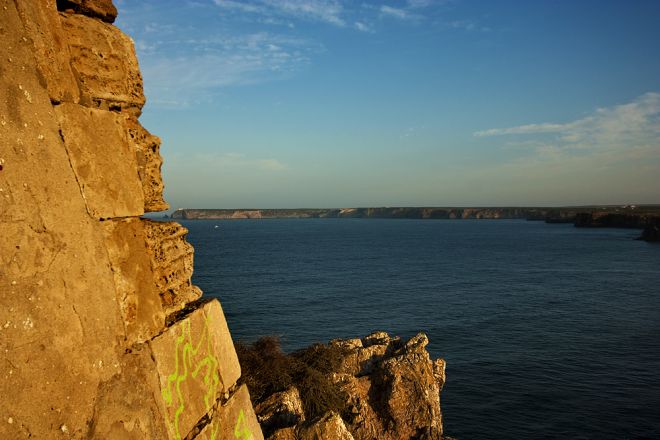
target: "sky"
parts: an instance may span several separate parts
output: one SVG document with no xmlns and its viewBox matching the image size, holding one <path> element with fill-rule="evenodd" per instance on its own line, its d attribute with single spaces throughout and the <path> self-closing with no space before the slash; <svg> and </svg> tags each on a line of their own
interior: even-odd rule
<svg viewBox="0 0 660 440">
<path fill-rule="evenodd" d="M 144 80 L 147 100 L 140 122 L 161 139 L 166 197 L 172 208 L 317 208 L 372 206 L 552 206 L 598 204 L 651 204 L 660 202 L 660 1 L 557 0 L 549 1 L 461 0 L 354 1 L 328 0 L 115 0 L 120 15 L 115 24 L 133 38 Z"/>
</svg>

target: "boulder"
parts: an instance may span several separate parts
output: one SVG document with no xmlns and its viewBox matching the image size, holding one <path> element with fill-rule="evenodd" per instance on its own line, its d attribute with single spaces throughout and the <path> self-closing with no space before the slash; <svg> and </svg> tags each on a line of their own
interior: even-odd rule
<svg viewBox="0 0 660 440">
<path fill-rule="evenodd" d="M 276 427 L 280 428 L 293 426 L 305 420 L 303 405 L 299 392 L 296 387 L 291 387 L 284 391 L 275 393 L 256 406 L 255 410 L 258 415 L 257 417 L 264 433 L 268 434 Z"/>
</svg>

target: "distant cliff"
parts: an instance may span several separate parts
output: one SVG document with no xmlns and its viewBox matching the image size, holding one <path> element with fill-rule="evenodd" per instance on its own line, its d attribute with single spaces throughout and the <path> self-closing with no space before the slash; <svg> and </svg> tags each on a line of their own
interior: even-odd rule
<svg viewBox="0 0 660 440">
<path fill-rule="evenodd" d="M 649 242 L 656 242 L 660 241 L 660 213 L 654 210 L 647 210 L 635 213 L 625 212 L 616 212 L 598 211 L 586 213 L 579 213 L 575 218 L 574 224 L 576 227 L 591 228 L 612 228 L 643 229 L 642 234 L 638 239 Z"/>
<path fill-rule="evenodd" d="M 370 208 L 299 209 L 179 209 L 172 214 L 172 218 L 193 220 L 204 219 L 263 219 L 286 218 L 381 218 L 430 219 L 525 219 L 544 220 L 549 217 L 558 218 L 562 215 L 570 215 L 571 221 L 575 214 L 575 210 L 563 214 L 555 208 L 486 207 L 372 207 Z"/>
<path fill-rule="evenodd" d="M 606 227 L 623 228 L 642 229 L 651 224 L 653 220 L 657 220 L 658 216 L 650 214 L 617 213 L 597 211 L 596 212 L 582 213 L 576 215 L 574 223 L 576 227 Z"/>
<path fill-rule="evenodd" d="M 523 219 L 541 221 L 549 223 L 573 223 L 579 220 L 578 226 L 591 226 L 589 219 L 599 220 L 592 226 L 605 226 L 616 227 L 620 224 L 632 224 L 636 222 L 623 222 L 624 218 L 632 219 L 660 216 L 660 206 L 629 207 L 607 206 L 605 207 L 379 207 L 312 209 L 178 209 L 171 216 L 175 219 L 200 220 L 209 219 L 265 219 L 288 218 L 385 218 L 394 219 L 398 218 L 413 219 Z M 643 222 L 636 226 L 625 226 L 643 228 L 647 223 Z M 612 215 L 612 221 L 606 219 L 606 215 Z"/>
</svg>

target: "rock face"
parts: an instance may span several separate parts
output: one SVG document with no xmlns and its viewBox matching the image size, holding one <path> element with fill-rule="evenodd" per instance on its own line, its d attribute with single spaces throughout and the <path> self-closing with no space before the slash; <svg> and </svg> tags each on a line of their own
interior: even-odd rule
<svg viewBox="0 0 660 440">
<path fill-rule="evenodd" d="M 263 438 L 246 387 L 237 385 L 241 372 L 220 302 L 200 300 L 201 291 L 191 283 L 194 250 L 185 240 L 187 230 L 174 222 L 154 222 L 140 217 L 145 213 L 166 209 L 160 172 L 159 139 L 141 126 L 138 120 L 145 99 L 132 41 L 112 24 L 117 11 L 109 0 L 0 0 L 0 267 L 0 438 L 145 439 L 180 439 Z"/>
<path fill-rule="evenodd" d="M 660 242 L 660 217 L 658 217 L 649 221 L 642 232 L 642 234 L 638 239 L 650 242 Z"/>
<path fill-rule="evenodd" d="M 340 407 L 310 419 L 304 410 L 311 406 L 304 402 L 296 388 L 292 387 L 263 398 L 255 407 L 264 432 L 269 434 L 268 439 L 329 439 L 356 440 L 379 439 L 442 439 L 443 432 L 440 404 L 440 393 L 445 381 L 445 362 L 441 358 L 432 362 L 425 347 L 428 342 L 426 335 L 421 333 L 406 342 L 382 332 L 376 332 L 362 339 L 335 340 L 323 347 L 317 347 L 316 352 L 328 350 L 336 355 L 336 368 L 326 376 L 340 390 L 345 400 Z M 303 387 L 308 379 L 302 379 Z"/>
</svg>

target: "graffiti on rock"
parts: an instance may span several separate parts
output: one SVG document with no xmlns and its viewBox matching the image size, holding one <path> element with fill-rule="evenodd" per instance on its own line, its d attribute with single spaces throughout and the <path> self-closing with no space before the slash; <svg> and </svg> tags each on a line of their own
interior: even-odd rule
<svg viewBox="0 0 660 440">
<path fill-rule="evenodd" d="M 167 421 L 174 438 L 179 440 L 185 436 L 188 432 L 180 433 L 180 418 L 186 411 L 186 398 L 181 387 L 189 381 L 195 381 L 195 387 L 203 387 L 203 396 L 205 408 L 210 408 L 215 401 L 220 383 L 220 378 L 218 372 L 218 360 L 214 353 L 209 324 L 209 316 L 205 315 L 203 331 L 199 333 L 198 340 L 194 341 L 190 320 L 183 320 L 181 327 L 181 333 L 175 340 L 175 367 L 173 372 L 167 376 L 166 385 L 162 391 L 162 397 L 168 407 L 176 405 L 176 409 L 172 420 Z"/>
<path fill-rule="evenodd" d="M 234 435 L 237 439 L 244 440 L 253 440 L 253 435 L 248 426 L 243 409 L 241 409 L 238 416 L 237 421 L 234 427 Z"/>
</svg>

